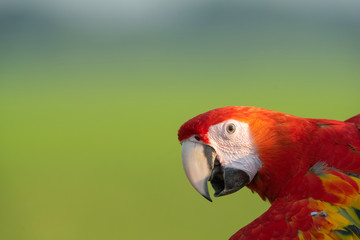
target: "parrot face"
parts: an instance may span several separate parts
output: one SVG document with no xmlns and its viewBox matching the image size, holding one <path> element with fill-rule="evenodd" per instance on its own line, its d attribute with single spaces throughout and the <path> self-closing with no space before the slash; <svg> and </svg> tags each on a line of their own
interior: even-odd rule
<svg viewBox="0 0 360 240">
<path fill-rule="evenodd" d="M 257 152 L 248 124 L 234 119 L 230 119 L 209 126 L 206 134 L 198 132 L 185 139 L 181 139 L 182 149 L 182 159 L 183 165 L 186 175 L 190 182 L 197 191 L 207 199 L 211 201 L 206 181 L 210 181 L 215 191 L 214 197 L 218 197 L 232 193 L 242 188 L 252 180 L 262 165 L 262 163 Z M 184 123 L 182 131 L 188 127 Z"/>
</svg>

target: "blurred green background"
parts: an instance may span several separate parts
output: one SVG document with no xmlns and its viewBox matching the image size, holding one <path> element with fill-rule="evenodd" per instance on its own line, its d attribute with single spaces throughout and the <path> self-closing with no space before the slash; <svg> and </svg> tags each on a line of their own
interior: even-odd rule
<svg viewBox="0 0 360 240">
<path fill-rule="evenodd" d="M 181 147 L 177 140 L 177 130 L 183 122 L 196 115 L 214 108 L 232 105 L 257 106 L 306 117 L 344 120 L 360 112 L 360 3 L 356 1 L 307 1 L 222 1 L 218 0 L 180 1 L 151 0 L 87 1 L 4 0 L 0 4 L 0 201 L 0 238 L 32 240 L 113 239 L 226 239 L 266 210 L 270 206 L 246 188 L 232 195 L 215 199 L 211 204 L 197 194 L 186 179 L 181 162 Z"/>
</svg>

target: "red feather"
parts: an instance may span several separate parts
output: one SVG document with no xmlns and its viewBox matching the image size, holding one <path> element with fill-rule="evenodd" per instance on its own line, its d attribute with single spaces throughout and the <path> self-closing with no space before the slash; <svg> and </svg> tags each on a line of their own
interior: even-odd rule
<svg viewBox="0 0 360 240">
<path fill-rule="evenodd" d="M 359 218 L 356 214 L 354 218 L 348 217 L 360 205 L 359 190 L 360 179 L 354 177 L 350 177 L 338 171 L 324 168 L 322 173 L 318 175 L 310 171 L 301 179 L 298 179 L 298 184 L 288 195 L 280 196 L 273 203 L 269 210 L 250 224 L 240 230 L 231 237 L 230 240 L 273 239 L 342 239 L 343 234 L 351 235 L 355 239 L 359 238 L 356 234 L 348 229 L 356 229 L 360 222 Z"/>
</svg>

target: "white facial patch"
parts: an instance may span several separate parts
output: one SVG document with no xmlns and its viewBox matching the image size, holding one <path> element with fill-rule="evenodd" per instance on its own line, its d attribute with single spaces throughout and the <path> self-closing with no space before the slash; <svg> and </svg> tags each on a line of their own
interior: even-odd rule
<svg viewBox="0 0 360 240">
<path fill-rule="evenodd" d="M 249 176 L 251 181 L 254 177 L 262 165 L 262 163 L 257 153 L 251 134 L 249 127 L 247 123 L 240 122 L 236 120 L 230 120 L 214 125 L 209 128 L 208 135 L 209 141 L 211 145 L 215 150 L 218 156 L 220 162 L 222 166 L 224 166 L 242 170 L 246 172 Z"/>
</svg>

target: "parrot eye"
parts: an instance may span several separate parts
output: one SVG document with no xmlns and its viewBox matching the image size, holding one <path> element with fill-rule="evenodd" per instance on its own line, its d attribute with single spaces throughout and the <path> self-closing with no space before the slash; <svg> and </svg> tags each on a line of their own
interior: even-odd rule
<svg viewBox="0 0 360 240">
<path fill-rule="evenodd" d="M 229 134 L 233 134 L 234 133 L 236 129 L 235 124 L 231 123 L 226 126 L 226 130 Z"/>
<path fill-rule="evenodd" d="M 198 141 L 202 140 L 199 138 L 201 137 L 199 137 L 195 135 L 194 138 Z"/>
</svg>

